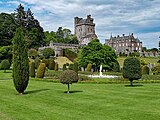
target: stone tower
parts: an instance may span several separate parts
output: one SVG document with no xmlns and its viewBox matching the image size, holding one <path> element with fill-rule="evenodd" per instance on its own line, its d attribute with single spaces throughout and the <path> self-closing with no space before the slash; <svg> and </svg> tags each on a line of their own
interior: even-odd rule
<svg viewBox="0 0 160 120">
<path fill-rule="evenodd" d="M 75 30 L 74 31 L 76 36 L 78 40 L 80 45 L 86 45 L 93 39 L 97 38 L 97 35 L 95 33 L 95 23 L 93 23 L 93 20 L 95 19 L 91 18 L 91 15 L 87 15 L 87 18 L 85 19 L 77 17 L 74 18 L 74 26 Z"/>
</svg>

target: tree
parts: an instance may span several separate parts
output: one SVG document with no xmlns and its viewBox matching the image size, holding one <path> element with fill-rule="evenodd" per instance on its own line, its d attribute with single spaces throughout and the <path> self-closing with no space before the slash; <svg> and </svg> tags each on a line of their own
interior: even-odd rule
<svg viewBox="0 0 160 120">
<path fill-rule="evenodd" d="M 45 48 L 42 52 L 43 56 L 47 59 L 51 57 L 51 56 L 54 57 L 55 55 L 55 51 L 51 48 Z"/>
<path fill-rule="evenodd" d="M 141 68 L 141 64 L 139 60 L 136 58 L 127 58 L 124 60 L 123 71 L 123 76 L 124 78 L 128 78 L 130 81 L 130 85 L 133 86 L 133 80 L 137 80 L 141 78 L 142 76 Z"/>
<path fill-rule="evenodd" d="M 5 73 L 6 71 L 6 70 L 10 68 L 10 62 L 7 60 L 3 60 L 0 65 L 0 69 L 4 70 Z"/>
<path fill-rule="evenodd" d="M 12 14 L 2 13 L 0 15 L 0 46 L 8 46 L 12 44 L 12 39 L 16 30 L 17 27 L 14 19 Z"/>
<path fill-rule="evenodd" d="M 11 64 L 12 58 L 12 47 L 10 46 L 2 46 L 4 47 L 0 47 L 0 61 L 3 60 L 8 59 Z"/>
<path fill-rule="evenodd" d="M 107 69 L 111 70 L 113 67 L 114 62 L 116 62 L 117 57 L 115 52 L 111 47 L 104 45 L 101 44 L 98 39 L 94 39 L 96 40 L 92 40 L 88 45 L 83 47 L 81 51 L 80 51 L 78 55 L 77 62 L 78 62 L 80 67 L 86 67 L 89 63 L 93 65 L 92 66 L 94 70 L 95 71 L 99 69 L 100 65 L 102 65 L 106 67 Z"/>
<path fill-rule="evenodd" d="M 27 37 L 28 48 L 37 48 L 41 46 L 45 45 L 44 38 L 45 37 L 44 34 L 43 29 L 40 25 L 38 20 L 36 19 L 34 19 L 33 13 L 32 13 L 30 9 L 29 9 L 26 11 L 25 11 L 23 6 L 20 4 L 16 10 L 16 13 L 14 13 L 14 18 L 17 24 L 17 27 L 22 27 L 25 31 L 25 37 Z"/>
<path fill-rule="evenodd" d="M 26 43 L 24 36 L 24 33 L 22 28 L 17 28 L 15 35 L 13 39 L 13 79 L 14 85 L 17 91 L 21 94 L 23 94 L 25 90 L 27 87 L 29 79 L 29 62 Z"/>
<path fill-rule="evenodd" d="M 67 84 L 68 85 L 68 89 L 67 93 L 71 92 L 70 91 L 70 86 L 69 85 L 73 83 L 77 83 L 78 81 L 78 75 L 75 71 L 71 70 L 67 70 L 63 71 L 63 72 L 60 76 L 60 82 L 64 84 Z"/>
</svg>

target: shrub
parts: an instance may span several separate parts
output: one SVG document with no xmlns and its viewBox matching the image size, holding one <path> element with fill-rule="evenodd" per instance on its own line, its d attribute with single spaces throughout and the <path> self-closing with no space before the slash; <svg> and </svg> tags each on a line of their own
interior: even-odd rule
<svg viewBox="0 0 160 120">
<path fill-rule="evenodd" d="M 146 64 L 145 66 L 142 66 L 142 74 L 149 74 L 150 69 L 149 68 Z"/>
<path fill-rule="evenodd" d="M 77 59 L 77 54 L 71 50 L 67 48 L 65 49 L 64 50 L 64 56 L 65 56 L 70 60 L 73 62 L 76 57 Z"/>
<path fill-rule="evenodd" d="M 67 70 L 66 65 L 67 64 L 63 64 L 63 71 Z"/>
<path fill-rule="evenodd" d="M 0 69 L 4 70 L 5 73 L 6 71 L 6 70 L 10 68 L 10 62 L 7 60 L 3 60 L 0 65 Z"/>
<path fill-rule="evenodd" d="M 72 70 L 73 70 L 74 64 L 70 63 L 72 64 L 69 64 L 69 69 Z"/>
<path fill-rule="evenodd" d="M 153 75 L 157 75 L 160 74 L 160 65 L 159 65 L 155 66 L 155 67 L 151 69 L 153 73 Z"/>
<path fill-rule="evenodd" d="M 113 63 L 113 67 L 112 71 L 115 72 L 120 72 L 120 66 L 118 61 L 117 61 Z"/>
<path fill-rule="evenodd" d="M 132 87 L 133 80 L 137 80 L 141 78 L 142 76 L 141 70 L 141 66 L 140 61 L 136 58 L 127 58 L 124 60 L 123 71 L 123 76 L 124 78 L 128 78 L 130 80 L 130 84 Z"/>
<path fill-rule="evenodd" d="M 35 59 L 38 55 L 38 51 L 35 49 L 31 48 L 28 52 L 28 56 L 31 58 Z"/>
<path fill-rule="evenodd" d="M 69 88 L 70 90 L 69 85 L 70 84 L 79 82 L 78 81 L 78 75 L 75 71 L 71 70 L 67 70 L 63 71 L 63 72 L 60 76 L 60 82 L 64 84 L 67 84 L 68 85 L 68 89 L 67 93 L 69 93 Z"/>
<path fill-rule="evenodd" d="M 50 59 L 49 62 L 49 68 L 50 70 L 54 70 L 55 66 L 55 62 L 54 59 Z"/>
<path fill-rule="evenodd" d="M 55 63 L 55 67 L 54 70 L 57 71 L 58 71 L 59 67 L 58 69 L 58 63 Z"/>
<path fill-rule="evenodd" d="M 87 66 L 87 67 L 86 71 L 89 72 L 91 72 L 92 66 L 93 65 L 89 63 Z"/>
<path fill-rule="evenodd" d="M 51 48 L 45 48 L 42 52 L 43 56 L 47 59 L 51 57 L 51 56 L 54 57 L 55 55 L 55 51 Z"/>
<path fill-rule="evenodd" d="M 48 59 L 43 59 L 42 62 L 43 63 L 47 64 L 46 65 L 46 67 L 49 67 L 50 60 Z"/>
<path fill-rule="evenodd" d="M 45 73 L 46 68 L 46 64 L 44 63 L 40 63 L 40 64 L 37 70 L 37 78 L 43 78 Z"/>
<path fill-rule="evenodd" d="M 17 28 L 15 35 L 13 39 L 13 79 L 14 85 L 17 91 L 21 94 L 23 94 L 24 90 L 27 88 L 29 79 L 29 62 L 28 55 L 27 51 L 28 51 L 25 38 L 24 37 L 23 29 L 21 28 Z"/>
<path fill-rule="evenodd" d="M 35 68 L 37 69 L 39 65 L 41 62 L 41 61 L 37 56 L 35 60 L 34 59 L 35 63 Z"/>
<path fill-rule="evenodd" d="M 35 62 L 29 62 L 29 74 L 31 77 L 35 77 Z"/>
<path fill-rule="evenodd" d="M 73 70 L 78 74 L 78 63 L 76 62 L 74 62 Z"/>
</svg>

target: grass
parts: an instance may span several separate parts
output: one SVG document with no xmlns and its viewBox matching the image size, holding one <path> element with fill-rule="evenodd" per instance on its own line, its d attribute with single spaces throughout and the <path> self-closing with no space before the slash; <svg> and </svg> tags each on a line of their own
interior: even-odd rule
<svg viewBox="0 0 160 120">
<path fill-rule="evenodd" d="M 140 57 L 141 60 L 144 60 L 149 63 L 157 65 L 157 61 L 160 60 L 156 57 L 145 57 L 147 58 Z M 123 63 L 126 58 L 127 57 L 118 57 L 118 59 L 117 59 L 121 67 L 122 65 L 123 67 Z"/>
<path fill-rule="evenodd" d="M 135 83 L 135 86 L 133 87 L 126 86 L 126 84 L 88 84 L 90 83 L 84 84 L 73 84 L 71 87 L 71 94 L 63 93 L 67 90 L 67 86 L 59 83 L 40 81 L 33 79 L 29 82 L 28 88 L 23 96 L 18 96 L 13 84 L 12 80 L 0 80 L 0 96 L 1 94 L 0 103 L 0 119 L 3 120 L 64 120 L 158 120 L 160 117 L 160 103 L 159 105 L 160 97 L 159 93 L 160 89 L 160 84 L 145 84 Z"/>
</svg>

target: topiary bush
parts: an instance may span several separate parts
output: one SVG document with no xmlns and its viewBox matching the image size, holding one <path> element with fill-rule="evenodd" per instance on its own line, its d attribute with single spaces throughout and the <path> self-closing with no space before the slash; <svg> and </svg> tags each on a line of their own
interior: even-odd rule
<svg viewBox="0 0 160 120">
<path fill-rule="evenodd" d="M 143 74 L 148 74 L 149 76 L 149 71 L 150 71 L 149 67 L 146 65 L 144 66 L 142 66 L 142 74 L 145 75 Z"/>
<path fill-rule="evenodd" d="M 50 60 L 48 59 L 43 59 L 42 62 L 43 63 L 47 64 L 46 65 L 46 67 L 49 67 Z"/>
<path fill-rule="evenodd" d="M 23 28 L 17 28 L 16 32 L 13 39 L 13 79 L 14 85 L 16 89 L 19 93 L 19 94 L 23 94 L 28 85 L 29 77 L 29 62 L 28 55 L 27 50 L 28 52 L 26 41 L 24 35 Z"/>
<path fill-rule="evenodd" d="M 55 63 L 55 67 L 54 70 L 57 71 L 58 71 L 59 68 L 58 63 Z"/>
<path fill-rule="evenodd" d="M 92 64 L 90 62 L 87 66 L 86 70 L 87 72 L 91 72 L 92 66 Z"/>
<path fill-rule="evenodd" d="M 37 69 L 39 65 L 41 62 L 41 61 L 37 56 L 35 60 L 34 59 L 35 65 L 35 69 Z"/>
<path fill-rule="evenodd" d="M 78 75 L 78 64 L 79 63 L 75 62 L 74 61 L 73 69 Z"/>
<path fill-rule="evenodd" d="M 112 71 L 115 72 L 120 72 L 120 66 L 118 61 L 117 61 L 113 63 L 113 66 Z"/>
<path fill-rule="evenodd" d="M 45 74 L 46 66 L 46 64 L 44 63 L 40 63 L 40 64 L 37 70 L 37 78 L 43 78 Z"/>
<path fill-rule="evenodd" d="M 160 73 L 160 64 L 151 69 L 153 73 L 153 75 L 159 75 Z"/>
<path fill-rule="evenodd" d="M 6 71 L 6 70 L 10 68 L 11 64 L 10 64 L 9 60 L 3 60 L 0 65 L 0 69 L 3 70 L 4 70 L 5 73 Z"/>
<path fill-rule="evenodd" d="M 54 59 L 49 59 L 49 68 L 50 70 L 54 70 L 55 66 L 55 62 Z"/>
<path fill-rule="evenodd" d="M 69 85 L 73 83 L 77 83 L 78 81 L 78 75 L 75 71 L 71 70 L 67 70 L 63 71 L 63 72 L 60 76 L 60 82 L 63 84 L 67 84 L 68 85 L 68 89 L 67 93 L 69 93 L 70 89 Z"/>
<path fill-rule="evenodd" d="M 141 68 L 141 64 L 139 60 L 136 58 L 127 58 L 124 60 L 123 71 L 123 76 L 124 78 L 128 78 L 130 81 L 130 85 L 133 86 L 133 80 L 137 80 L 141 78 L 142 76 Z"/>
<path fill-rule="evenodd" d="M 30 77 L 35 77 L 35 62 L 29 62 L 29 73 Z"/>
<path fill-rule="evenodd" d="M 71 63 L 70 65 L 69 63 L 69 69 L 72 70 L 73 70 L 74 66 L 75 65 Z"/>
<path fill-rule="evenodd" d="M 67 64 L 63 64 L 63 71 L 67 70 L 66 65 Z"/>
</svg>

